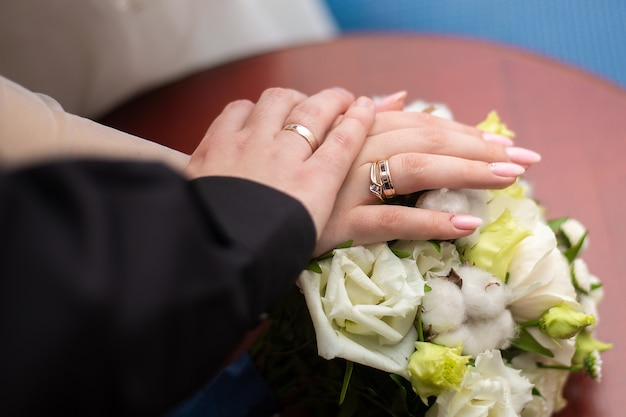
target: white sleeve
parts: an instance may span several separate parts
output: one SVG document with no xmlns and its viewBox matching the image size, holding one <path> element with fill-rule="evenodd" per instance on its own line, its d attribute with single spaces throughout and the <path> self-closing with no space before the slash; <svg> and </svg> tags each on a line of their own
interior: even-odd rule
<svg viewBox="0 0 626 417">
<path fill-rule="evenodd" d="M 141 159 L 163 162 L 177 170 L 182 170 L 188 161 L 188 155 L 158 144 L 99 124 L 91 120 L 66 113 L 56 101 L 48 97 L 33 93 L 0 75 L 0 163 L 3 168 L 13 168 L 55 158 L 82 157 Z"/>
</svg>

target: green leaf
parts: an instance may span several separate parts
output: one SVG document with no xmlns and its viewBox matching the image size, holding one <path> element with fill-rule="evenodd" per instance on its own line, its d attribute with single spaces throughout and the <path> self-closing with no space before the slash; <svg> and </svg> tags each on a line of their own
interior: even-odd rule
<svg viewBox="0 0 626 417">
<path fill-rule="evenodd" d="M 569 248 L 564 252 L 564 256 L 565 256 L 569 263 L 572 263 L 574 259 L 576 259 L 582 247 L 587 236 L 587 232 L 584 233 L 584 234 L 579 240 L 576 244 Z"/>
<path fill-rule="evenodd" d="M 433 245 L 437 252 L 441 252 L 441 246 L 439 242 L 438 241 L 430 240 L 429 243 L 431 243 Z"/>
<path fill-rule="evenodd" d="M 397 249 L 390 247 L 391 251 L 399 258 L 401 259 L 408 258 L 412 255 L 411 254 L 410 252 Z"/>
<path fill-rule="evenodd" d="M 552 357 L 555 355 L 552 352 L 541 345 L 526 329 L 522 328 L 519 335 L 517 339 L 513 341 L 512 345 L 519 349 L 530 352 L 541 354 L 545 356 Z"/>
<path fill-rule="evenodd" d="M 353 367 L 353 362 L 349 361 L 346 362 L 346 367 L 344 376 L 343 383 L 340 395 L 339 403 L 340 405 L 344 402 L 346 394 L 350 381 L 352 375 Z"/>
<path fill-rule="evenodd" d="M 424 292 L 427 293 L 433 290 L 432 289 L 428 284 L 425 284 L 424 287 Z"/>
<path fill-rule="evenodd" d="M 568 220 L 568 217 L 559 217 L 561 218 L 552 219 L 548 220 L 547 223 L 548 225 L 554 233 L 557 233 L 560 229 L 563 223 Z"/>
<path fill-rule="evenodd" d="M 342 249 L 351 247 L 353 243 L 353 240 L 349 240 L 337 246 L 337 249 Z"/>
<path fill-rule="evenodd" d="M 305 269 L 316 273 L 322 273 L 322 270 L 318 262 L 314 260 L 309 263 Z"/>
</svg>

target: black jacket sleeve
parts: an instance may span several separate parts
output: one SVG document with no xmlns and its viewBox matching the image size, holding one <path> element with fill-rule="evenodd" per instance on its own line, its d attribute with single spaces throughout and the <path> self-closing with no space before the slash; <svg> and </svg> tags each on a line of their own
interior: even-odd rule
<svg viewBox="0 0 626 417">
<path fill-rule="evenodd" d="M 220 177 L 201 178 L 190 182 L 159 164 L 128 162 L 78 161 L 55 163 L 0 175 L 0 414 L 13 416 L 49 414 L 90 416 L 161 415 L 210 379 L 243 336 L 286 290 L 306 264 L 315 246 L 315 230 L 310 216 L 299 202 L 273 189 L 243 179 Z"/>
</svg>

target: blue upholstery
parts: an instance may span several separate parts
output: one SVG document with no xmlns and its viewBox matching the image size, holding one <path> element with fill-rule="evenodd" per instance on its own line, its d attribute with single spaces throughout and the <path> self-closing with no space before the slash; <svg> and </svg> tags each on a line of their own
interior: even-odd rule
<svg viewBox="0 0 626 417">
<path fill-rule="evenodd" d="M 325 0 L 342 33 L 369 31 L 402 32 L 416 32 L 470 36 L 524 48 L 577 66 L 626 88 L 626 1 L 622 0 Z"/>
</svg>

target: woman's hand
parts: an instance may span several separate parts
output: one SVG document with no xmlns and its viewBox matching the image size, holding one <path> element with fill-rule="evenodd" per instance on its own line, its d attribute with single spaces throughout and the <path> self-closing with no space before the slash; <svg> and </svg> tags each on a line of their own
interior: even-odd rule
<svg viewBox="0 0 626 417">
<path fill-rule="evenodd" d="M 395 190 L 399 196 L 425 190 L 441 188 L 453 188 L 497 189 L 508 186 L 533 163 L 538 162 L 540 158 L 535 152 L 511 146 L 512 142 L 507 138 L 491 134 L 484 134 L 475 128 L 424 113 L 387 111 L 377 113 L 376 120 L 363 148 L 357 157 L 341 189 L 330 219 L 316 248 L 316 256 L 348 240 L 353 240 L 355 245 L 395 239 L 423 240 L 428 239 L 454 239 L 470 234 L 481 224 L 481 220 L 472 216 L 437 212 L 396 205 L 381 204 L 380 200 L 369 191 L 371 162 L 387 159 Z"/>
<path fill-rule="evenodd" d="M 310 213 L 316 228 L 318 239 L 325 228 L 339 191 L 373 123 L 376 109 L 372 100 L 363 96 L 355 101 L 352 94 L 342 89 L 328 89 L 309 97 L 293 90 L 274 88 L 265 91 L 256 104 L 245 100 L 234 102 L 228 105 L 207 131 L 206 135 L 193 154 L 185 172 L 191 178 L 203 176 L 227 176 L 244 178 L 261 183 L 279 190 L 299 200 Z M 308 142 L 297 133 L 282 129 L 288 124 L 299 124 L 309 129 L 320 146 L 313 151 Z M 341 121 L 335 122 L 341 115 Z"/>
</svg>

